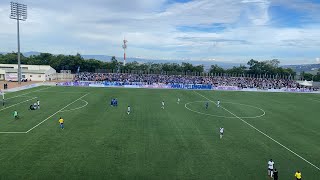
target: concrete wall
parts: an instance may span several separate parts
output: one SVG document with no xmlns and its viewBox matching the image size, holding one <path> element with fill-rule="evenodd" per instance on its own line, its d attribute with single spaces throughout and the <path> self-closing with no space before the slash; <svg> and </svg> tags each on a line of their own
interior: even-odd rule
<svg viewBox="0 0 320 180">
<path fill-rule="evenodd" d="M 5 79 L 5 71 L 0 69 L 0 81 L 6 80 Z"/>
<path fill-rule="evenodd" d="M 28 82 L 31 78 L 31 81 L 45 81 L 45 74 L 43 73 L 39 74 L 41 73 L 38 74 L 34 73 L 22 73 L 22 75 L 25 75 L 25 78 L 23 78 L 24 79 L 26 78 L 27 80 L 28 78 Z"/>
<path fill-rule="evenodd" d="M 320 82 L 313 82 L 313 86 L 316 87 L 320 87 Z"/>
<path fill-rule="evenodd" d="M 57 79 L 56 74 L 57 74 L 55 69 L 54 69 L 50 67 L 50 69 L 48 69 L 45 73 L 45 80 L 47 81 L 56 80 Z"/>
<path fill-rule="evenodd" d="M 46 65 L 21 65 L 22 70 L 23 69 L 32 70 L 46 70 L 44 71 L 51 69 L 49 68 L 53 69 L 50 66 Z M 16 64 L 0 64 L 0 69 L 9 68 L 14 69 L 18 69 L 18 65 Z"/>
<path fill-rule="evenodd" d="M 63 73 L 56 73 L 56 79 L 59 80 L 73 80 L 75 76 L 75 74 Z"/>
</svg>

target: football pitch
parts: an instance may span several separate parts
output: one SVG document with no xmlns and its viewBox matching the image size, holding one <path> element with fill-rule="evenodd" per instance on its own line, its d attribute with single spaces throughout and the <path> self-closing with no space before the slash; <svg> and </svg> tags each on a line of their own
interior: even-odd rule
<svg viewBox="0 0 320 180">
<path fill-rule="evenodd" d="M 226 179 L 231 180 L 238 179 L 267 180 L 267 163 L 269 159 L 273 159 L 278 170 L 280 179 L 294 179 L 295 170 L 301 170 L 303 179 L 314 180 L 320 179 L 320 94 L 271 93 L 245 92 L 209 91 L 144 89 L 107 88 L 49 87 L 44 86 L 27 90 L 6 94 L 6 105 L 0 108 L 0 179 L 188 179 Z M 29 110 L 29 106 L 40 99 L 40 110 Z M 111 107 L 109 101 L 113 98 L 118 98 L 118 107 Z M 58 121 L 61 116 L 65 121 L 65 130 L 60 129 Z M 222 140 L 219 136 L 219 127 L 224 127 L 225 131 Z M 19 119 L 13 119 L 13 113 L 15 109 L 19 112 Z M 131 105 L 131 114 L 127 114 L 127 105 Z M 216 107 L 217 99 L 221 101 L 221 108 Z M 161 101 L 165 101 L 165 109 L 161 109 Z M 208 110 L 204 107 L 208 101 Z M 182 99 L 178 105 L 177 98 Z"/>
</svg>

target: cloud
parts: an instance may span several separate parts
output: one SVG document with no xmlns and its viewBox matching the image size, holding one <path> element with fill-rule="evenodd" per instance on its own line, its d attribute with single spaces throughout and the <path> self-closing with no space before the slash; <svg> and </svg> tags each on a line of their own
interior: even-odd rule
<svg viewBox="0 0 320 180">
<path fill-rule="evenodd" d="M 276 58 L 285 61 L 304 61 L 308 59 L 312 62 L 317 55 L 320 42 L 320 23 L 314 18 L 306 24 L 296 27 L 274 27 L 271 21 L 278 17 L 273 17 L 269 10 L 271 6 L 285 6 L 297 11 L 302 12 L 309 16 L 319 4 L 297 0 L 291 1 L 285 0 L 281 1 L 265 0 L 198 0 L 183 2 L 178 2 L 163 0 L 134 0 L 124 3 L 117 0 L 95 0 L 91 1 L 79 0 L 66 1 L 62 0 L 49 1 L 45 0 L 34 1 L 28 0 L 20 1 L 28 5 L 28 20 L 21 23 L 21 35 L 22 51 L 45 51 L 55 53 L 63 53 L 67 54 L 79 52 L 83 54 L 104 54 L 122 56 L 121 42 L 124 36 L 129 40 L 127 52 L 128 56 L 156 57 L 166 59 L 188 58 L 193 59 L 218 59 L 224 61 L 246 61 L 251 58 L 267 59 Z M 5 51 L 14 51 L 16 47 L 16 22 L 8 18 L 10 0 L 0 1 L 0 17 L 1 21 L 0 36 L 0 50 Z"/>
</svg>

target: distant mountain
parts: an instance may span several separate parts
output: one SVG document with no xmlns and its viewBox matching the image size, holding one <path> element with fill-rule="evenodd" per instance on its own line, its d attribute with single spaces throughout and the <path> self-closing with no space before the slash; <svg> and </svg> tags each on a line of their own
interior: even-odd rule
<svg viewBox="0 0 320 180">
<path fill-rule="evenodd" d="M 164 60 L 150 59 L 136 58 L 128 57 L 126 60 L 126 62 L 132 62 L 136 61 L 140 63 L 145 63 L 149 62 L 158 63 L 179 63 L 186 62 L 190 63 L 194 65 L 204 65 L 206 70 L 207 69 L 210 68 L 211 65 L 215 65 L 216 64 L 221 67 L 226 68 L 231 68 L 234 66 L 238 66 L 241 64 L 239 63 L 230 63 L 214 61 L 205 61 L 187 60 L 189 61 L 183 60 Z M 81 56 L 85 59 L 95 59 L 103 61 L 110 61 L 112 57 L 113 56 L 99 55 L 83 55 Z M 116 59 L 121 60 L 124 58 L 116 57 Z"/>
<path fill-rule="evenodd" d="M 26 52 L 22 54 L 26 57 L 29 57 L 33 55 L 40 55 L 40 52 L 30 51 L 31 52 Z"/>
<path fill-rule="evenodd" d="M 31 51 L 29 52 L 20 52 L 26 57 L 30 57 L 32 55 L 40 55 L 40 52 Z M 6 54 L 9 52 L 0 52 L 0 54 Z"/>
<path fill-rule="evenodd" d="M 127 60 L 127 62 L 132 62 L 136 61 L 140 63 L 145 63 L 149 62 L 158 63 L 177 63 L 181 64 L 182 62 L 186 62 L 190 63 L 194 65 L 204 65 L 205 69 L 209 69 L 211 65 L 215 65 L 216 64 L 221 67 L 225 69 L 232 68 L 233 66 L 246 65 L 246 64 L 238 63 L 224 62 L 214 61 L 210 61 L 190 60 L 163 60 L 151 59 L 135 58 L 129 57 L 125 60 Z M 85 59 L 94 59 L 104 61 L 110 61 L 112 57 L 113 56 L 103 55 L 80 55 Z M 38 55 L 42 52 L 31 51 L 29 52 L 23 52 L 23 55 L 27 57 L 29 57 L 32 55 Z M 124 59 L 121 57 L 116 57 L 116 59 L 120 60 Z M 6 54 L 4 51 L 4 53 L 0 52 L 2 54 Z"/>
<path fill-rule="evenodd" d="M 85 59 L 94 59 L 102 61 L 110 61 L 112 57 L 113 56 L 101 55 L 80 55 Z M 117 59 L 119 59 L 118 57 Z"/>
<path fill-rule="evenodd" d="M 304 72 L 316 73 L 318 70 L 319 68 L 320 70 L 320 64 L 303 64 L 299 65 L 287 65 L 281 66 L 285 68 L 290 68 L 297 72 L 298 73 L 305 71 Z"/>
</svg>

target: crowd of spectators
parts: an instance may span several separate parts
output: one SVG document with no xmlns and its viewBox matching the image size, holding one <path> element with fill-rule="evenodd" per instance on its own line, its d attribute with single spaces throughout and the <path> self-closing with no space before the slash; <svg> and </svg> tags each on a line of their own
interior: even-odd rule
<svg viewBox="0 0 320 180">
<path fill-rule="evenodd" d="M 139 83 L 151 85 L 152 84 L 210 84 L 216 86 L 236 86 L 242 88 L 251 88 L 270 89 L 291 88 L 299 88 L 301 87 L 296 81 L 288 79 L 259 78 L 245 77 L 232 77 L 210 76 L 197 76 L 175 75 L 147 74 L 137 74 L 115 73 L 80 73 L 75 76 L 75 81 L 98 81 L 119 82 L 123 82 L 128 84 L 133 83 Z"/>
</svg>

